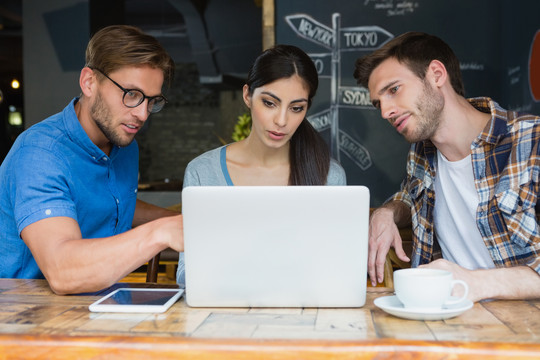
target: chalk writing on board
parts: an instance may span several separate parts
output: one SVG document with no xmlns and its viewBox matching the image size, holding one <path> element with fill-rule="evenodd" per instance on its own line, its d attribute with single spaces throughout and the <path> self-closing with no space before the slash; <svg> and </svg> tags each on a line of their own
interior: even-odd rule
<svg viewBox="0 0 540 360">
<path fill-rule="evenodd" d="M 393 37 L 389 32 L 377 26 L 360 26 L 356 27 L 339 28 L 340 38 L 340 51 L 346 51 L 371 50 L 375 50 L 388 41 Z"/>
<path fill-rule="evenodd" d="M 520 66 L 514 66 L 516 67 L 509 68 L 507 71 L 508 76 L 510 85 L 513 85 L 520 82 L 521 78 L 521 70 Z"/>
<path fill-rule="evenodd" d="M 350 107 L 362 107 L 371 108 L 371 104 L 370 95 L 368 90 L 362 87 L 340 87 L 339 90 L 338 100 L 340 105 Z"/>
<path fill-rule="evenodd" d="M 333 48 L 335 33 L 333 29 L 313 19 L 311 16 L 303 14 L 299 14 L 295 15 L 290 15 L 285 17 L 286 21 L 298 35 L 329 49 Z"/>
<path fill-rule="evenodd" d="M 363 87 L 353 86 L 341 86 L 341 52 L 360 51 L 371 51 L 378 48 L 394 37 L 391 33 L 378 26 L 341 27 L 339 13 L 333 13 L 332 18 L 332 28 L 318 21 L 307 14 L 294 14 L 285 16 L 286 22 L 298 36 L 329 50 L 331 52 L 309 54 L 314 62 L 320 77 L 330 78 L 331 88 L 330 108 L 309 116 L 308 121 L 319 131 L 330 129 L 330 146 L 332 157 L 339 161 L 342 152 L 356 164 L 360 169 L 365 170 L 372 166 L 371 157 L 367 149 L 355 139 L 341 130 L 339 126 L 339 108 L 374 109 L 371 105 L 369 91 Z"/>
<path fill-rule="evenodd" d="M 332 54 L 330 53 L 322 54 L 318 54 L 310 53 L 309 55 L 313 61 L 316 67 L 318 74 L 319 78 L 331 78 L 331 58 Z"/>
<path fill-rule="evenodd" d="M 374 10 L 378 10 L 385 11 L 388 17 L 397 16 L 403 16 L 414 13 L 415 10 L 419 7 L 419 3 L 417 1 L 399 0 L 365 0 L 364 3 L 365 6 L 373 5 Z"/>
<path fill-rule="evenodd" d="M 323 111 L 315 114 L 309 115 L 308 120 L 315 129 L 320 132 L 324 130 L 329 129 L 332 121 L 332 114 L 330 110 L 325 110 Z"/>
<path fill-rule="evenodd" d="M 345 154 L 359 167 L 363 170 L 367 170 L 368 168 L 372 166 L 372 162 L 371 157 L 367 149 L 343 131 L 339 131 L 339 137 L 340 147 L 344 150 L 344 154 Z"/>
<path fill-rule="evenodd" d="M 473 62 L 470 63 L 460 63 L 460 69 L 463 70 L 484 71 L 484 64 L 480 64 Z"/>
</svg>

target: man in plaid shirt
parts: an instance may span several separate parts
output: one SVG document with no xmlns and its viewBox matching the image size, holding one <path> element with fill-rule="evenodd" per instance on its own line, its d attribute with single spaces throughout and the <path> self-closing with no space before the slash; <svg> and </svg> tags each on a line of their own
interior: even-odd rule
<svg viewBox="0 0 540 360">
<path fill-rule="evenodd" d="M 354 75 L 359 84 L 369 89 L 372 103 L 406 140 L 412 143 L 407 162 L 407 176 L 401 186 L 401 190 L 373 213 L 370 223 L 368 270 L 372 283 L 382 282 L 384 264 L 389 247 L 394 247 L 398 257 L 404 261 L 410 261 L 403 249 L 398 228 L 412 224 L 414 241 L 410 265 L 444 269 L 451 271 L 455 278 L 465 280 L 469 285 L 469 299 L 476 301 L 488 298 L 521 299 L 540 297 L 540 227 L 539 222 L 540 204 L 537 200 L 540 183 L 540 118 L 504 110 L 489 98 L 465 99 L 458 59 L 448 45 L 438 38 L 424 33 L 409 32 L 395 38 L 373 53 L 357 60 Z"/>
</svg>

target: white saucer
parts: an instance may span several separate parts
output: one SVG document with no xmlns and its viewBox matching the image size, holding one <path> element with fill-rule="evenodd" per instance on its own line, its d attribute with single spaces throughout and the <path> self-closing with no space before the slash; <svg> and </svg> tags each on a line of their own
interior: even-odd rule
<svg viewBox="0 0 540 360">
<path fill-rule="evenodd" d="M 466 299 L 456 304 L 450 305 L 441 309 L 428 309 L 424 311 L 417 309 L 407 309 L 403 307 L 402 303 L 398 300 L 396 296 L 386 296 L 375 299 L 374 304 L 389 314 L 406 319 L 417 320 L 439 320 L 448 319 L 460 315 L 473 307 L 473 303 L 470 300 Z"/>
</svg>

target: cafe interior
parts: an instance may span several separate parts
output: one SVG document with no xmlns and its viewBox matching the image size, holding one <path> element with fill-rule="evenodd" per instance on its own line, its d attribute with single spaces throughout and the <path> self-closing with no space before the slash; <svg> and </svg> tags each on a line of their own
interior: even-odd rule
<svg viewBox="0 0 540 360">
<path fill-rule="evenodd" d="M 242 100 L 242 87 L 251 64 L 261 51 L 277 43 L 291 43 L 310 53 L 320 71 L 319 91 L 310 113 L 312 123 L 323 122 L 326 109 L 338 109 L 339 128 L 323 124 L 318 128 L 347 173 L 348 185 L 367 185 L 371 192 L 371 209 L 378 206 L 397 189 L 403 177 L 408 144 L 390 129 L 373 108 L 365 104 L 332 103 L 332 92 L 356 91 L 359 100 L 363 90 L 357 88 L 352 75 L 354 59 L 384 43 L 384 38 L 411 30 L 427 31 L 449 40 L 459 58 L 468 97 L 490 95 L 506 108 L 540 114 L 540 64 L 530 59 L 540 59 L 540 3 L 533 1 L 490 0 L 443 2 L 428 0 L 191 0 L 1 0 L 0 5 L 0 163 L 21 131 L 62 110 L 78 92 L 78 75 L 84 64 L 84 51 L 91 34 L 110 24 L 132 24 L 159 39 L 177 64 L 173 82 L 164 92 L 169 101 L 162 112 L 153 115 L 136 137 L 140 150 L 138 199 L 181 212 L 183 175 L 188 162 L 205 151 L 233 142 L 248 111 Z M 167 358 L 206 359 L 214 358 L 299 359 L 540 359 L 540 301 L 491 301 L 473 304 L 467 311 L 404 319 L 381 310 L 375 303 L 377 297 L 393 295 L 393 272 L 410 266 L 390 251 L 385 266 L 385 282 L 373 288 L 367 278 L 366 304 L 359 308 L 190 308 L 182 299 L 164 314 L 89 313 L 88 306 L 105 293 L 76 296 L 54 296 L 44 281 L 0 279 L 0 352 L 11 358 Z M 175 287 L 178 253 L 169 248 L 121 281 L 129 287 Z M 308 21 L 311 27 L 342 34 L 341 48 L 329 48 L 321 39 L 301 31 L 300 21 Z M 399 229 L 407 253 L 412 247 L 411 228 Z M 368 29 L 372 37 L 346 36 Z M 340 58 L 331 73 L 330 59 Z"/>
</svg>

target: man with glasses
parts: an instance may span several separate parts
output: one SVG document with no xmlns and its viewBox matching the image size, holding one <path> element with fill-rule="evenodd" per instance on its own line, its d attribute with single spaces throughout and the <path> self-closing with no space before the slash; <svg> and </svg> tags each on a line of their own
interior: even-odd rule
<svg viewBox="0 0 540 360">
<path fill-rule="evenodd" d="M 110 286 L 143 264 L 159 252 L 169 247 L 183 252 L 182 218 L 179 214 L 137 200 L 138 176 L 138 145 L 133 139 L 152 113 L 160 111 L 167 101 L 161 92 L 164 81 L 172 79 L 174 62 L 156 39 L 131 26 L 111 26 L 98 31 L 89 42 L 86 53 L 86 66 L 82 69 L 79 80 L 81 96 L 72 100 L 63 111 L 35 125 L 19 136 L 0 168 L 0 278 L 46 278 L 54 292 L 62 294 L 96 291 Z"/>
</svg>

